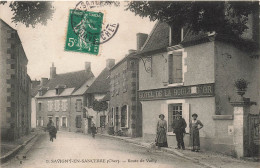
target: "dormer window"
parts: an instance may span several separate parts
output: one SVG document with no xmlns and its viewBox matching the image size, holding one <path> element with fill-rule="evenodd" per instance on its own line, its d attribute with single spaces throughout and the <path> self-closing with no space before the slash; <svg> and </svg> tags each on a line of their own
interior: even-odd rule
<svg viewBox="0 0 260 168">
<path fill-rule="evenodd" d="M 55 87 L 56 95 L 60 95 L 66 87 L 66 85 L 58 85 Z"/>
<path fill-rule="evenodd" d="M 59 90 L 60 89 L 56 88 L 56 95 L 59 95 Z"/>
<path fill-rule="evenodd" d="M 173 26 L 171 27 L 170 28 L 170 34 L 169 32 L 170 37 L 171 37 L 169 42 L 170 44 L 170 46 L 178 45 L 183 41 L 189 30 L 187 26 L 181 27 L 177 27 Z"/>
</svg>

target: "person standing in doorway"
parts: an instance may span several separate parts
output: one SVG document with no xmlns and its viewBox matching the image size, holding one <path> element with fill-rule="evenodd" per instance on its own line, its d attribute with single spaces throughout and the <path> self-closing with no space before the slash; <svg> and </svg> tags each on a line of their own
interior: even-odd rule
<svg viewBox="0 0 260 168">
<path fill-rule="evenodd" d="M 165 119 L 164 121 L 165 116 L 162 114 L 160 114 L 159 117 L 160 118 L 157 123 L 156 138 L 156 146 L 161 147 L 168 147 L 167 138 L 167 134 L 166 136 L 167 130 L 167 123 Z"/>
<path fill-rule="evenodd" d="M 181 149 L 181 147 L 184 151 L 185 149 L 184 141 L 183 139 L 186 132 L 185 129 L 187 125 L 186 122 L 181 116 L 179 112 L 176 113 L 176 117 L 173 121 L 172 127 L 173 129 L 173 133 L 175 133 L 176 137 L 177 144 L 177 148 L 175 149 Z"/>
<path fill-rule="evenodd" d="M 98 133 L 96 131 L 96 127 L 94 123 L 92 123 L 91 128 L 92 137 L 95 138 L 95 134 Z"/>
<path fill-rule="evenodd" d="M 200 148 L 200 142 L 199 131 L 202 127 L 203 129 L 203 125 L 200 120 L 197 120 L 198 115 L 195 112 L 193 115 L 192 113 L 192 118 L 193 118 L 190 123 L 191 137 L 190 135 L 191 140 L 190 140 L 192 148 L 192 151 L 199 152 Z"/>
</svg>

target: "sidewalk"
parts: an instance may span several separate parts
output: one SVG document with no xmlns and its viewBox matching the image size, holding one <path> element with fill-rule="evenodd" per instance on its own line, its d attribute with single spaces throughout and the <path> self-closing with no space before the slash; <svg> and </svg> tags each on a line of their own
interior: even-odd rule
<svg viewBox="0 0 260 168">
<path fill-rule="evenodd" d="M 190 160 L 205 167 L 212 168 L 228 168 L 232 167 L 239 168 L 246 168 L 244 167 L 251 168 L 258 168 L 260 167 L 260 163 L 258 162 L 247 161 L 239 159 L 233 158 L 229 156 L 208 151 L 192 152 L 192 151 L 188 149 L 184 150 L 179 150 L 175 149 L 175 147 L 170 146 L 167 148 L 162 148 L 159 150 L 161 150 L 168 153 L 177 155 L 188 160 Z M 118 136 L 114 136 L 106 134 L 99 134 L 97 135 L 113 138 L 120 140 L 121 140 L 134 144 L 138 145 L 151 150 L 148 151 L 152 152 L 155 149 L 151 149 L 151 144 L 154 142 L 149 142 L 145 141 L 141 138 L 135 138 Z"/>
<path fill-rule="evenodd" d="M 20 138 L 14 141 L 1 141 L 1 163 L 6 162 L 6 161 L 14 156 L 23 148 L 34 138 L 39 134 L 39 131 L 34 131 L 36 132 L 31 132 L 31 133 Z"/>
</svg>

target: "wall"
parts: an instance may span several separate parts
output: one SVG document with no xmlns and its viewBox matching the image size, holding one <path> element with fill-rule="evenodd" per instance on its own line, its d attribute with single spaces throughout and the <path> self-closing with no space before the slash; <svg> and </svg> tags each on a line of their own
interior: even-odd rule
<svg viewBox="0 0 260 168">
<path fill-rule="evenodd" d="M 59 130 L 69 130 L 69 129 L 72 125 L 70 121 L 71 115 L 71 105 L 70 98 L 68 97 L 56 97 L 58 98 L 52 97 L 54 98 L 37 98 L 36 101 L 36 121 L 37 119 L 39 123 L 41 121 L 39 121 L 40 116 L 42 120 L 43 118 L 43 127 L 46 127 L 49 121 L 49 120 L 48 116 L 52 116 L 52 120 L 56 125 L 56 117 L 60 118 L 59 119 Z M 68 107 L 66 111 L 62 111 L 61 106 L 61 104 L 59 110 L 60 111 L 55 111 L 55 100 L 61 100 L 59 101 L 66 100 L 67 100 L 68 103 Z M 65 117 L 67 117 L 67 127 L 65 128 L 61 127 L 62 119 L 63 115 Z M 54 101 L 53 107 L 51 111 L 48 111 L 48 101 Z M 39 111 L 39 102 L 43 103 L 42 104 L 42 109 L 43 110 Z M 39 124 L 38 123 L 38 128 L 39 126 Z"/>
<path fill-rule="evenodd" d="M 10 27 L 1 20 L 0 23 L 2 35 L 1 36 L 1 57 L 0 64 L 1 70 L 0 78 L 1 86 L 1 102 L 0 106 L 1 114 L 1 137 L 4 139 L 13 140 L 18 138 L 24 135 L 29 133 L 30 127 L 31 110 L 30 103 L 30 79 L 27 73 L 27 65 L 28 61 L 22 45 L 18 35 L 16 31 Z"/>
<path fill-rule="evenodd" d="M 216 109 L 219 114 L 226 114 L 233 115 L 233 108 L 229 101 L 235 101 L 238 97 L 234 84 L 235 80 L 242 78 L 246 79 L 249 83 L 248 88 L 244 97 L 247 97 L 251 99 L 251 101 L 258 101 L 259 91 L 258 87 L 259 85 L 257 77 L 259 73 L 259 68 L 260 64 L 258 59 L 250 58 L 250 54 L 239 49 L 234 47 L 232 44 L 228 44 L 223 42 L 219 42 L 217 41 L 215 46 L 216 72 Z M 251 106 L 251 113 L 258 114 L 259 112 L 259 102 L 257 106 Z"/>
<path fill-rule="evenodd" d="M 37 99 L 33 98 L 31 100 L 31 110 L 32 108 L 31 117 L 31 128 L 36 128 L 36 100 Z"/>
<path fill-rule="evenodd" d="M 141 111 L 136 109 L 140 107 L 136 97 L 136 90 L 138 90 L 138 64 L 137 60 L 129 58 L 127 58 L 122 62 L 115 68 L 110 71 L 111 73 L 110 77 L 111 81 L 111 87 L 110 94 L 111 92 L 110 107 L 109 112 L 112 113 L 112 108 L 120 107 L 119 108 L 119 122 L 118 126 L 114 126 L 115 131 L 122 130 L 126 136 L 133 136 L 131 137 L 141 136 L 141 131 L 140 131 L 142 127 L 139 120 L 139 122 L 137 122 L 140 117 L 140 115 Z M 127 105 L 128 111 L 128 126 L 125 128 L 121 128 L 121 108 L 125 105 Z M 116 81 L 119 81 L 119 83 L 115 85 L 115 89 L 113 91 L 113 86 Z M 125 86 L 123 86 L 123 81 L 125 84 Z M 123 78 L 123 73 L 125 74 L 124 76 Z M 119 77 L 114 77 L 119 75 Z M 117 94 L 117 90 L 119 90 L 118 92 Z"/>
</svg>

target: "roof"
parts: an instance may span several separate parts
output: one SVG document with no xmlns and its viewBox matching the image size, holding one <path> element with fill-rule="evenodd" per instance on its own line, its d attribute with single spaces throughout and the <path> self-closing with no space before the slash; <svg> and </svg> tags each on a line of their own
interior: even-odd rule
<svg viewBox="0 0 260 168">
<path fill-rule="evenodd" d="M 71 95 L 75 88 L 68 88 L 64 89 L 64 90 L 61 94 L 57 95 L 56 96 L 56 91 L 54 90 L 48 90 L 43 96 L 39 96 L 39 93 L 36 93 L 38 94 L 34 97 L 41 98 L 54 97 L 58 97 L 69 96 Z"/>
<path fill-rule="evenodd" d="M 128 54 L 124 57 L 111 68 L 110 71 L 114 69 L 120 65 L 122 63 L 129 58 L 135 58 L 135 56 L 136 52 L 135 52 Z"/>
<path fill-rule="evenodd" d="M 143 53 L 160 49 L 165 48 L 169 46 L 169 27 L 167 23 L 162 22 L 158 21 L 155 25 L 153 29 L 149 35 L 146 41 L 141 49 L 140 54 Z"/>
<path fill-rule="evenodd" d="M 49 90 L 54 90 L 56 86 L 61 85 L 66 85 L 66 88 L 75 88 L 76 90 L 80 88 L 87 80 L 95 76 L 93 74 L 91 71 L 87 71 L 83 70 L 82 71 L 78 71 L 61 74 L 57 74 L 54 79 L 49 79 L 48 83 L 43 87 L 49 87 Z"/>
<path fill-rule="evenodd" d="M 12 27 L 0 18 L 0 21 L 4 24 L 9 28 L 15 31 L 17 30 L 13 28 Z"/>
<path fill-rule="evenodd" d="M 108 68 L 107 67 L 103 69 L 103 70 L 91 85 L 87 90 L 86 93 L 105 93 L 109 91 L 110 89 L 110 72 Z"/>
<path fill-rule="evenodd" d="M 110 92 L 106 92 L 108 93 L 100 100 L 105 101 L 109 101 L 110 99 Z"/>
</svg>

